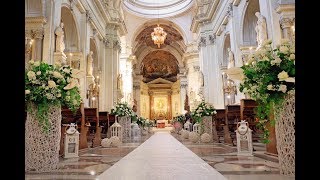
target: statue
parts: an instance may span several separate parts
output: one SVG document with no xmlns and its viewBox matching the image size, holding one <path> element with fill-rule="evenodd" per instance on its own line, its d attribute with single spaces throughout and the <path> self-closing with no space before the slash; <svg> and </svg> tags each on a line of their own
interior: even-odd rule
<svg viewBox="0 0 320 180">
<path fill-rule="evenodd" d="M 90 51 L 87 58 L 87 76 L 93 76 L 93 59 L 92 54 L 93 56 L 93 51 Z"/>
<path fill-rule="evenodd" d="M 118 90 L 122 90 L 123 83 L 122 78 L 122 74 L 119 74 L 117 78 L 117 88 Z"/>
<path fill-rule="evenodd" d="M 228 67 L 227 65 L 228 69 L 236 66 L 235 65 L 234 55 L 230 48 L 228 48 Z"/>
<path fill-rule="evenodd" d="M 64 40 L 64 33 L 63 29 L 64 25 L 62 22 L 60 24 L 55 31 L 56 37 L 56 52 L 64 52 L 65 47 Z"/>
<path fill-rule="evenodd" d="M 203 71 L 199 71 L 199 75 L 200 81 L 199 79 L 200 85 L 202 88 L 204 85 L 204 76 L 202 72 Z"/>
<path fill-rule="evenodd" d="M 261 47 L 263 43 L 263 42 L 267 40 L 267 26 L 265 17 L 260 14 L 260 12 L 256 12 L 255 15 L 256 15 L 258 19 L 257 24 L 255 28 L 255 30 L 257 34 L 256 38 L 258 43 L 258 47 Z"/>
</svg>

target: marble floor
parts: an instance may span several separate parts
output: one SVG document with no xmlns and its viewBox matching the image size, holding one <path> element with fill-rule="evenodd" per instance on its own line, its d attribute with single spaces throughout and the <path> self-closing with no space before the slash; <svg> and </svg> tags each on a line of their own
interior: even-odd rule
<svg viewBox="0 0 320 180">
<path fill-rule="evenodd" d="M 278 163 L 277 157 L 270 156 L 265 154 L 265 148 L 263 144 L 259 143 L 254 143 L 255 151 L 253 156 L 239 156 L 237 155 L 235 146 L 226 145 L 222 143 L 207 143 L 209 144 L 198 143 L 194 144 L 175 133 L 172 133 L 172 136 L 186 147 L 190 150 L 210 166 L 223 175 L 226 179 L 233 180 L 265 180 L 269 179 L 276 180 L 294 180 L 294 177 L 283 176 L 279 174 Z M 46 180 L 50 179 L 55 180 L 69 180 L 76 179 L 81 180 L 98 179 L 96 180 L 106 179 L 104 175 L 108 172 L 107 170 L 112 167 L 118 162 L 125 161 L 125 157 L 130 153 L 134 153 L 134 150 L 140 145 L 148 140 L 154 134 L 162 131 L 169 132 L 172 127 L 167 127 L 163 129 L 157 129 L 155 128 L 153 132 L 141 137 L 138 141 L 129 141 L 116 148 L 106 148 L 100 147 L 84 149 L 79 152 L 79 158 L 65 159 L 61 157 L 58 169 L 48 173 L 36 173 L 26 172 L 24 177 L 28 180 L 39 179 Z M 169 169 L 167 172 L 162 172 L 163 177 L 167 180 L 171 172 Z M 160 149 L 152 148 L 155 153 L 159 152 Z M 166 160 L 172 159 L 169 155 Z M 161 161 L 159 159 L 158 165 L 160 166 Z M 140 171 L 142 171 L 142 167 L 139 166 Z M 166 157 L 161 157 L 164 161 Z M 163 163 L 162 167 L 166 167 Z M 148 168 L 146 164 L 144 168 Z M 200 177 L 196 179 L 202 179 Z"/>
</svg>

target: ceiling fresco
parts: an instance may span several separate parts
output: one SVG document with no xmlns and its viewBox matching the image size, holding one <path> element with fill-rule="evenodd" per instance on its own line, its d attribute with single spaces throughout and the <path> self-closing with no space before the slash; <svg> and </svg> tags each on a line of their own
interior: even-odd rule
<svg viewBox="0 0 320 180">
<path fill-rule="evenodd" d="M 155 25 L 150 26 L 146 27 L 143 31 L 142 30 L 136 38 L 135 40 L 138 43 L 136 44 L 149 46 L 156 49 L 159 49 L 156 44 L 155 45 L 151 38 L 151 33 L 155 30 L 153 29 L 158 26 L 155 23 Z M 168 25 L 163 24 L 159 24 L 167 34 L 166 38 L 164 42 L 165 43 L 160 46 L 160 49 L 165 47 L 176 41 L 180 41 L 184 39 L 183 38 L 178 31 L 174 28 Z"/>
<path fill-rule="evenodd" d="M 150 53 L 143 59 L 142 64 L 142 69 L 143 81 L 146 83 L 158 78 L 161 78 L 174 82 L 177 80 L 177 75 L 179 72 L 179 70 L 176 58 L 169 52 L 161 50 L 157 50 L 159 51 L 154 51 Z"/>
</svg>

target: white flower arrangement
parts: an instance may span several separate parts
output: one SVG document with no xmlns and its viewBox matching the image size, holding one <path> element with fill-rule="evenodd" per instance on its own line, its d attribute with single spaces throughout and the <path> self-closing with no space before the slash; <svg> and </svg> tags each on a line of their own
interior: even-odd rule
<svg viewBox="0 0 320 180">
<path fill-rule="evenodd" d="M 281 44 L 272 49 L 271 45 L 271 41 L 266 42 L 259 50 L 250 55 L 246 65 L 242 66 L 244 78 L 240 85 L 240 91 L 249 95 L 253 100 L 257 101 L 258 105 L 256 113 L 258 120 L 257 126 L 261 128 L 264 132 L 264 142 L 268 142 L 269 133 L 266 127 L 266 124 L 269 120 L 270 110 L 271 104 L 277 105 L 282 103 L 280 103 L 289 92 L 295 89 L 295 45 L 287 40 L 281 40 Z"/>
<path fill-rule="evenodd" d="M 80 92 L 78 87 L 69 88 L 68 90 L 64 88 L 70 85 L 66 82 L 66 78 L 73 79 L 73 81 L 79 81 L 71 77 L 73 70 L 71 67 L 66 65 L 62 67 L 48 64 L 43 62 L 30 60 L 25 75 L 25 101 L 28 103 L 33 103 L 38 107 L 37 116 L 38 121 L 45 131 L 49 131 L 50 125 L 48 119 L 48 111 L 49 105 L 59 104 L 63 106 L 66 106 L 74 112 L 78 110 L 80 106 L 81 100 Z M 29 111 L 31 111 L 30 106 L 27 106 Z M 69 73 L 65 73 L 65 71 L 69 71 Z"/>
<path fill-rule="evenodd" d="M 135 115 L 135 114 L 132 109 L 133 108 L 130 108 L 126 102 L 122 103 L 123 102 L 120 102 L 116 104 L 114 108 L 111 109 L 111 114 L 116 115 L 120 117 L 124 116 L 128 116 L 131 117 Z"/>
<path fill-rule="evenodd" d="M 192 111 L 191 114 L 192 119 L 197 120 L 195 121 L 199 122 L 201 121 L 201 117 L 208 116 L 212 116 L 216 114 L 217 113 L 214 107 L 210 104 L 203 101 L 197 106 L 197 108 Z"/>
</svg>

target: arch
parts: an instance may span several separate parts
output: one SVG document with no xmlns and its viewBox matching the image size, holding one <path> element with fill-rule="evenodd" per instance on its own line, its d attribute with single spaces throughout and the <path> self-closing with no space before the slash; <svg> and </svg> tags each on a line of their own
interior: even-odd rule
<svg viewBox="0 0 320 180">
<path fill-rule="evenodd" d="M 138 57 L 137 55 L 137 67 L 142 67 L 142 62 L 143 60 L 146 56 L 154 51 L 158 51 L 158 49 L 154 49 L 150 47 L 148 47 L 144 49 L 139 55 Z M 184 64 L 182 60 L 182 57 L 179 52 L 175 49 L 174 48 L 170 48 L 166 47 L 167 48 L 160 49 L 166 51 L 173 55 L 176 58 L 179 69 L 181 67 L 184 67 Z"/>
<path fill-rule="evenodd" d="M 158 23 L 161 24 L 167 25 L 172 27 L 181 35 L 183 39 L 183 43 L 186 44 L 187 44 L 187 39 L 186 32 L 177 24 L 171 21 L 164 19 L 151 19 L 142 24 L 136 28 L 130 40 L 131 44 L 134 45 L 135 45 L 135 40 L 136 38 L 146 27 L 158 24 Z"/>
<path fill-rule="evenodd" d="M 99 67 L 98 52 L 97 46 L 95 40 L 96 39 L 90 38 L 90 45 L 89 52 L 91 51 L 94 53 L 92 54 L 93 60 L 93 74 L 95 77 L 99 75 Z"/>
<path fill-rule="evenodd" d="M 77 25 L 73 14 L 71 10 L 66 6 L 62 6 L 61 9 L 61 20 L 64 24 L 64 34 L 65 40 L 64 38 L 65 46 L 65 52 L 79 52 L 80 50 L 80 46 L 79 42 L 80 42 Z"/>
<path fill-rule="evenodd" d="M 260 0 L 251 0 L 245 5 L 244 10 L 242 16 L 242 23 L 240 29 L 240 33 L 242 45 L 249 46 L 257 46 L 256 35 L 255 28 L 257 20 L 257 18 L 255 15 L 256 12 L 260 12 L 259 1 Z"/>
</svg>

